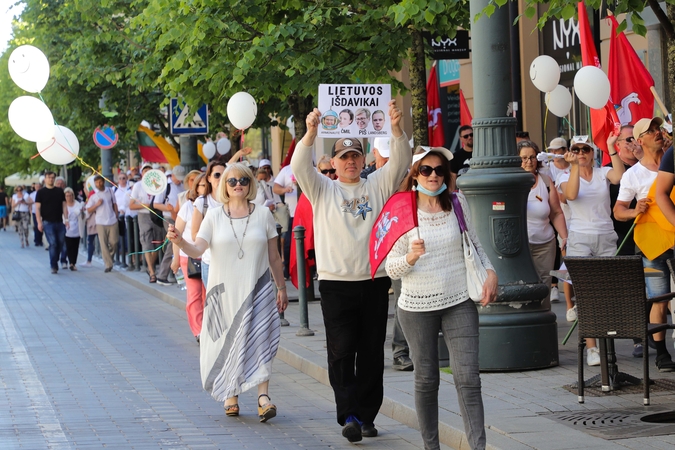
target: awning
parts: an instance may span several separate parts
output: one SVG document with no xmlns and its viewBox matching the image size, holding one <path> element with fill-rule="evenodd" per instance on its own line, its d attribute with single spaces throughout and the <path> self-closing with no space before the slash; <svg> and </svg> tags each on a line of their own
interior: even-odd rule
<svg viewBox="0 0 675 450">
<path fill-rule="evenodd" d="M 31 175 L 28 175 L 16 173 L 5 178 L 3 183 L 7 186 L 11 186 L 13 187 L 21 185 L 29 185 L 33 183 L 39 183 L 39 179 L 40 175 L 39 173 L 35 173 Z"/>
</svg>

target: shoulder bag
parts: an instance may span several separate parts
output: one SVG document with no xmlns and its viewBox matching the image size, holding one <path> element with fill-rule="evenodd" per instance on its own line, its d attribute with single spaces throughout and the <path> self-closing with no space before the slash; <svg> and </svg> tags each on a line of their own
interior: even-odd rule
<svg viewBox="0 0 675 450">
<path fill-rule="evenodd" d="M 188 257 L 187 266 L 187 277 L 191 279 L 201 279 L 201 258 L 196 258 Z M 204 218 L 208 205 L 208 198 L 204 196 L 204 205 L 202 211 L 202 215 Z"/>
<path fill-rule="evenodd" d="M 451 193 L 451 198 L 454 211 L 457 218 L 462 236 L 464 258 L 466 269 L 466 276 L 468 293 L 470 298 L 474 301 L 480 301 L 483 297 L 482 292 L 484 284 L 487 278 L 487 272 L 477 254 L 475 246 L 469 236 L 461 204 L 455 193 Z"/>
</svg>

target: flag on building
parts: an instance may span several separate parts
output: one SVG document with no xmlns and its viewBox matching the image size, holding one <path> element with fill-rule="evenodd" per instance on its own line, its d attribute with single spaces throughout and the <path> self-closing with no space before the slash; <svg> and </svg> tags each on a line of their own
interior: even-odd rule
<svg viewBox="0 0 675 450">
<path fill-rule="evenodd" d="M 591 127 L 593 143 L 603 151 L 603 166 L 612 160 L 609 156 L 606 142 L 612 131 L 620 127 L 620 123 L 613 104 L 610 98 L 603 109 L 596 109 L 590 108 Z M 578 3 L 578 13 L 580 37 L 580 42 L 583 66 L 593 65 L 601 69 L 601 66 L 595 46 L 585 5 L 583 1 Z"/>
<path fill-rule="evenodd" d="M 172 167 L 180 164 L 180 159 L 177 151 L 165 138 L 158 135 L 148 128 L 140 125 L 137 130 L 138 145 L 142 160 L 149 162 L 164 163 L 169 163 Z"/>
<path fill-rule="evenodd" d="M 445 145 L 445 138 L 443 125 L 442 114 L 440 103 L 438 79 L 435 62 L 432 66 L 427 84 L 427 101 L 428 123 L 428 136 L 429 146 L 442 147 Z"/>
<path fill-rule="evenodd" d="M 633 124 L 642 118 L 653 118 L 654 106 L 654 97 L 650 89 L 654 85 L 654 81 L 623 32 L 617 35 L 617 29 L 619 25 L 616 19 L 613 15 L 608 18 L 611 22 L 611 31 L 609 55 L 608 74 L 610 85 L 610 98 L 614 105 L 621 124 Z"/>
<path fill-rule="evenodd" d="M 466 125 L 471 126 L 472 119 L 472 115 L 466 101 L 462 91 L 460 88 L 459 92 L 460 104 L 460 126 L 464 126 Z"/>
<path fill-rule="evenodd" d="M 370 237 L 369 248 L 371 271 L 371 276 L 373 279 L 379 267 L 386 258 L 392 247 L 401 236 L 414 228 L 418 226 L 416 195 L 416 191 L 408 191 L 396 193 L 387 201 L 374 224 Z"/>
</svg>

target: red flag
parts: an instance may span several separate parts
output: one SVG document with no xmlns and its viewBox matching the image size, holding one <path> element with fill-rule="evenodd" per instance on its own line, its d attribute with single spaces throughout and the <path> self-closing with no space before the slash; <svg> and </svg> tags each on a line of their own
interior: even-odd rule
<svg viewBox="0 0 675 450">
<path fill-rule="evenodd" d="M 305 236 L 304 249 L 305 255 L 306 287 L 310 287 L 311 283 L 310 267 L 316 264 L 315 259 L 310 257 L 310 252 L 314 254 L 313 223 L 313 210 L 311 204 L 305 195 L 301 194 L 298 200 L 292 226 L 294 230 L 296 226 L 301 225 L 305 228 Z M 295 238 L 291 244 L 289 271 L 291 280 L 294 286 L 298 289 L 298 281 L 297 260 Z"/>
<path fill-rule="evenodd" d="M 606 141 L 610 134 L 613 130 L 618 133 L 620 127 L 620 123 L 613 104 L 611 100 L 609 100 L 603 109 L 596 109 L 590 108 L 590 112 L 592 135 L 594 144 L 603 151 L 603 166 L 611 161 L 608 152 Z M 580 36 L 580 42 L 583 66 L 593 65 L 601 69 L 601 67 L 591 32 L 585 4 L 582 1 L 578 3 L 578 12 Z"/>
<path fill-rule="evenodd" d="M 296 140 L 297 139 L 293 138 L 290 144 L 288 152 L 281 165 L 281 168 L 285 167 L 286 165 L 290 165 L 290 162 L 295 149 L 296 144 Z"/>
<path fill-rule="evenodd" d="M 414 228 L 418 226 L 416 195 L 415 191 L 398 192 L 391 196 L 380 213 L 373 227 L 370 238 L 369 247 L 371 271 L 371 277 L 373 278 L 382 262 L 385 260 L 392 247 L 401 236 Z"/>
<path fill-rule="evenodd" d="M 460 104 L 460 126 L 464 126 L 466 125 L 471 126 L 472 116 L 467 104 L 465 98 L 461 89 L 459 90 Z"/>
<path fill-rule="evenodd" d="M 610 82 L 610 98 L 615 106 L 619 120 L 622 125 L 633 124 L 642 118 L 653 118 L 654 106 L 654 97 L 650 89 L 654 85 L 654 81 L 622 31 L 617 37 L 618 22 L 614 16 L 609 16 L 612 28 L 610 40 L 608 75 Z"/>
<path fill-rule="evenodd" d="M 441 147 L 445 146 L 445 140 L 440 102 L 438 78 L 437 76 L 436 65 L 434 64 L 431 69 L 427 85 L 427 100 L 428 122 L 428 138 L 430 146 Z"/>
</svg>

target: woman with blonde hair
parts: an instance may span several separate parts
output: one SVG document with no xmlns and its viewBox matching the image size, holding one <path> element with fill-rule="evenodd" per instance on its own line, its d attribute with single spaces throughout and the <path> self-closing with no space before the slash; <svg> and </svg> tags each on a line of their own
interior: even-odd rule
<svg viewBox="0 0 675 450">
<path fill-rule="evenodd" d="M 186 241 L 173 226 L 169 227 L 168 238 L 189 256 L 196 258 L 201 256 L 207 248 L 211 249 L 212 259 L 200 340 L 200 364 L 203 387 L 218 401 L 224 401 L 226 416 L 239 415 L 238 395 L 256 385 L 258 392 L 258 414 L 262 423 L 276 416 L 276 409 L 267 392 L 272 371 L 272 362 L 278 348 L 280 337 L 279 313 L 284 311 L 288 304 L 281 260 L 277 248 L 277 235 L 275 222 L 269 209 L 253 204 L 257 191 L 253 173 L 247 166 L 237 163 L 225 168 L 217 193 L 222 206 L 208 210 L 193 244 Z"/>
</svg>

